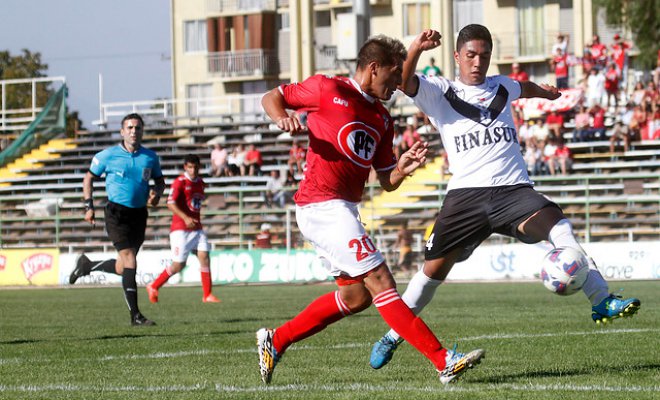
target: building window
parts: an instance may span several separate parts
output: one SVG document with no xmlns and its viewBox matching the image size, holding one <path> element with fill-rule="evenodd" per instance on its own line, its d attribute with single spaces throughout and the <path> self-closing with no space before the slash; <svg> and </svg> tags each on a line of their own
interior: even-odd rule
<svg viewBox="0 0 660 400">
<path fill-rule="evenodd" d="M 194 117 L 204 115 L 208 115 L 213 112 L 209 108 L 211 103 L 208 98 L 212 97 L 212 84 L 192 84 L 186 86 L 187 108 L 188 117 Z"/>
<path fill-rule="evenodd" d="M 203 52 L 207 52 L 207 27 L 206 20 L 195 20 L 191 21 L 184 21 L 183 39 L 184 45 L 184 53 Z"/>
<path fill-rule="evenodd" d="M 403 3 L 403 36 L 415 36 L 421 32 L 424 29 L 430 28 L 430 4 L 426 2 L 419 2 L 415 3 Z"/>
<path fill-rule="evenodd" d="M 458 32 L 464 27 L 470 24 L 483 24 L 483 0 L 454 0 L 453 5 L 453 19 L 455 31 Z"/>
<path fill-rule="evenodd" d="M 517 0 L 518 20 L 519 55 L 520 56 L 534 56 L 545 55 L 544 36 L 545 29 L 544 26 L 544 10 L 545 0 Z"/>
</svg>

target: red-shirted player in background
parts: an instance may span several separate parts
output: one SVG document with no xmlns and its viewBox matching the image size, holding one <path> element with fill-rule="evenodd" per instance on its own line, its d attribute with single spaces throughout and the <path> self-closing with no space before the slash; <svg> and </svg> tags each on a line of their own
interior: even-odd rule
<svg viewBox="0 0 660 400">
<path fill-rule="evenodd" d="M 158 291 L 168 280 L 171 276 L 181 271 L 185 266 L 189 254 L 196 251 L 200 266 L 201 279 L 203 291 L 202 301 L 206 303 L 216 303 L 221 301 L 212 294 L 212 284 L 210 272 L 209 249 L 208 241 L 200 220 L 200 211 L 204 197 L 205 183 L 199 175 L 200 161 L 198 155 L 190 154 L 184 158 L 183 168 L 185 172 L 173 181 L 167 201 L 168 208 L 173 212 L 170 235 L 170 241 L 172 253 L 172 264 L 164 269 L 162 273 L 151 283 L 146 286 L 149 298 L 152 303 L 158 302 Z"/>
<path fill-rule="evenodd" d="M 301 232 L 314 246 L 323 263 L 338 284 L 338 290 L 321 296 L 295 317 L 276 329 L 261 328 L 257 333 L 260 372 L 264 383 L 269 383 L 275 366 L 289 346 L 323 330 L 327 326 L 349 315 L 365 310 L 373 303 L 387 324 L 403 331 L 403 336 L 436 366 L 442 383 L 448 383 L 481 359 L 484 351 L 478 350 L 465 355 L 445 349 L 424 322 L 413 314 L 397 294 L 395 282 L 381 253 L 376 248 L 359 220 L 358 205 L 371 168 L 375 169 L 380 184 L 387 191 L 396 190 L 405 178 L 425 162 L 428 143 L 417 142 L 397 160 L 392 151 L 393 120 L 379 100 L 389 100 L 401 81 L 406 50 L 400 41 L 380 35 L 368 39 L 359 51 L 356 71 L 353 79 L 315 75 L 298 84 L 283 85 L 268 92 L 262 99 L 264 110 L 277 124 L 279 128 L 294 135 L 306 131 L 309 140 L 304 177 L 294 198 L 296 205 L 296 219 Z M 306 125 L 302 125 L 297 115 L 288 115 L 287 108 L 306 113 Z"/>
</svg>

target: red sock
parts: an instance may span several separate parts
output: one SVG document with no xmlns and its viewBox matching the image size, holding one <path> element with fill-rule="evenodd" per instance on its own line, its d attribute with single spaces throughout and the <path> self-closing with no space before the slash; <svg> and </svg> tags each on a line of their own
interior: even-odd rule
<svg viewBox="0 0 660 400">
<path fill-rule="evenodd" d="M 212 283 L 211 279 L 210 268 L 205 268 L 205 269 L 200 267 L 201 278 L 203 293 L 203 297 L 205 298 L 211 294 L 212 290 Z"/>
<path fill-rule="evenodd" d="M 164 285 L 173 274 L 171 271 L 170 267 L 168 265 L 163 271 L 152 283 L 151 286 L 156 289 L 158 289 Z"/>
<path fill-rule="evenodd" d="M 385 322 L 426 357 L 433 363 L 438 370 L 444 369 L 446 352 L 436 337 L 424 322 L 411 311 L 409 307 L 405 304 L 396 291 L 396 289 L 392 288 L 381 293 L 373 298 L 373 302 Z"/>
<path fill-rule="evenodd" d="M 304 310 L 295 317 L 276 329 L 273 339 L 273 344 L 280 357 L 290 345 L 306 338 L 322 330 L 327 326 L 351 314 L 351 312 L 341 299 L 339 291 L 335 291 L 321 296 L 308 305 Z"/>
</svg>

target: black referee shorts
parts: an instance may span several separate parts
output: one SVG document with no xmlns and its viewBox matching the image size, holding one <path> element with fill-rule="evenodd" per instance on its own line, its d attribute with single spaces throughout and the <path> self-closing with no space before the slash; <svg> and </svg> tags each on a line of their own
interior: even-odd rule
<svg viewBox="0 0 660 400">
<path fill-rule="evenodd" d="M 135 249 L 136 255 L 145 239 L 145 235 L 148 212 L 146 207 L 140 208 L 131 208 L 112 202 L 108 202 L 105 208 L 105 227 L 109 238 L 117 251 L 130 248 Z"/>
<path fill-rule="evenodd" d="M 457 248 L 465 249 L 459 258 L 458 262 L 466 260 L 479 245 L 493 233 L 497 233 L 515 238 L 525 243 L 535 243 L 536 241 L 518 231 L 518 226 L 530 216 L 545 207 L 560 207 L 551 201 L 528 185 L 515 185 L 487 188 L 467 188 L 450 190 L 445 198 L 439 215 L 433 229 L 431 239 L 427 244 L 425 252 L 425 260 L 432 260 L 442 257 Z"/>
</svg>

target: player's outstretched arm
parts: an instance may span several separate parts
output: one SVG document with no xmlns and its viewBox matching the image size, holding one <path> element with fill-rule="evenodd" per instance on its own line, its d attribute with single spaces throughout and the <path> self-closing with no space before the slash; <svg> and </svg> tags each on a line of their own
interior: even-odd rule
<svg viewBox="0 0 660 400">
<path fill-rule="evenodd" d="M 538 85 L 530 81 L 526 81 L 524 82 L 520 82 L 521 88 L 521 98 L 529 98 L 536 97 L 545 98 L 550 100 L 554 100 L 560 97 L 562 95 L 557 88 L 551 85 L 545 84 Z"/>
<path fill-rule="evenodd" d="M 384 190 L 388 191 L 392 191 L 398 188 L 406 177 L 410 175 L 418 168 L 426 162 L 428 151 L 428 142 L 417 141 L 407 151 L 403 153 L 399 159 L 395 168 L 391 170 L 380 172 L 378 174 L 379 181 Z"/>
<path fill-rule="evenodd" d="M 414 96 L 417 92 L 419 81 L 415 73 L 419 59 L 419 58 L 423 51 L 430 50 L 439 47 L 441 44 L 441 36 L 439 32 L 431 29 L 427 29 L 423 31 L 414 39 L 409 48 L 406 60 L 403 66 L 402 82 L 400 89 L 409 96 Z"/>
<path fill-rule="evenodd" d="M 305 128 L 296 117 L 295 115 L 289 115 L 286 110 L 286 106 L 284 98 L 277 87 L 263 95 L 262 102 L 262 106 L 264 110 L 273 121 L 277 124 L 278 128 L 284 131 L 289 132 L 293 135 L 299 134 L 305 130 Z"/>
</svg>

